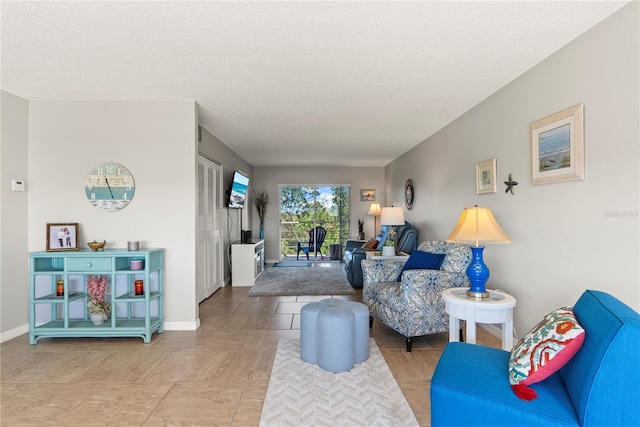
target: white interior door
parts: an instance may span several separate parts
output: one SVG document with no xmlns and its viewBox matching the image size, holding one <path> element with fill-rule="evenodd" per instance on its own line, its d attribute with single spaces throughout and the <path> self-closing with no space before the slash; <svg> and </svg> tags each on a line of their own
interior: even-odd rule
<svg viewBox="0 0 640 427">
<path fill-rule="evenodd" d="M 221 220 L 223 198 L 222 185 L 222 166 L 200 155 L 198 159 L 198 208 L 196 262 L 197 297 L 199 302 L 207 298 L 223 285 L 223 240 Z"/>
</svg>

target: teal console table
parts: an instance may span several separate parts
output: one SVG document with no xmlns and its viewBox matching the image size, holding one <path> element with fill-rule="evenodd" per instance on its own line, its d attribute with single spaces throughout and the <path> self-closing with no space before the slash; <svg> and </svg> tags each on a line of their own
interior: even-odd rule
<svg viewBox="0 0 640 427">
<path fill-rule="evenodd" d="M 30 278 L 29 295 L 30 303 L 29 326 L 29 338 L 31 344 L 36 344 L 40 337 L 142 337 L 145 343 L 149 343 L 154 332 L 163 333 L 163 295 L 164 285 L 163 281 L 164 249 L 153 249 L 130 251 L 123 249 L 108 249 L 96 252 L 87 249 L 71 252 L 30 252 Z M 110 318 L 102 324 L 94 325 L 90 320 L 88 311 L 87 278 L 93 275 L 106 276 L 109 284 L 105 298 L 111 306 Z M 134 281 L 143 279 L 144 295 L 135 295 Z M 59 297 L 56 293 L 56 283 L 60 280 L 64 280 L 64 294 Z M 142 269 L 131 270 L 131 260 L 143 260 Z"/>
</svg>

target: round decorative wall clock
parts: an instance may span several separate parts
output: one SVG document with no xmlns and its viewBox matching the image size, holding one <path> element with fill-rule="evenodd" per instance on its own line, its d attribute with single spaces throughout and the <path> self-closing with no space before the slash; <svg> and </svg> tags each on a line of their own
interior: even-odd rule
<svg viewBox="0 0 640 427">
<path fill-rule="evenodd" d="M 408 210 L 410 210 L 414 207 L 415 199 L 415 193 L 413 181 L 410 179 L 408 179 L 405 184 L 404 197 L 405 201 L 405 205 Z"/>
<path fill-rule="evenodd" d="M 86 197 L 93 206 L 105 212 L 115 212 L 127 206 L 133 197 L 135 192 L 135 186 L 133 178 L 131 174 L 127 168 L 118 163 L 110 162 L 105 162 L 95 166 L 87 176 L 85 182 L 85 189 Z"/>
</svg>

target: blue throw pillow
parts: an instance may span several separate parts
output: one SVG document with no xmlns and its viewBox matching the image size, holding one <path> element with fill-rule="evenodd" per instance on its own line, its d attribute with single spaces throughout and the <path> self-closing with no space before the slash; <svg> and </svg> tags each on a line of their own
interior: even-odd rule
<svg viewBox="0 0 640 427">
<path fill-rule="evenodd" d="M 418 269 L 426 269 L 439 270 L 445 257 L 445 254 L 438 254 L 426 252 L 418 250 L 414 250 L 405 264 L 402 271 L 396 281 L 401 281 L 402 273 L 407 270 Z"/>
</svg>

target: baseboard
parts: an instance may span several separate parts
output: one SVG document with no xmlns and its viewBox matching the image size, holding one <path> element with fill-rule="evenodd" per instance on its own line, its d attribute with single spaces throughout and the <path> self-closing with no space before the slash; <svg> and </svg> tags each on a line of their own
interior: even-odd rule
<svg viewBox="0 0 640 427">
<path fill-rule="evenodd" d="M 475 325 L 484 329 L 490 333 L 492 335 L 498 338 L 502 338 L 502 331 L 501 327 L 498 326 L 493 324 L 477 324 Z"/>
<path fill-rule="evenodd" d="M 502 338 L 502 327 L 495 324 L 477 324 L 477 326 L 481 327 L 487 331 L 492 335 L 500 339 Z M 517 337 L 515 334 L 513 337 L 514 343 L 517 342 Z M 515 331 L 512 331 L 512 335 L 513 333 Z"/>
<path fill-rule="evenodd" d="M 0 334 L 0 343 L 7 341 L 27 333 L 29 332 L 29 326 L 30 325 L 27 324 L 23 325 Z"/>
<path fill-rule="evenodd" d="M 163 324 L 164 330 L 181 331 L 197 330 L 200 325 L 200 320 L 198 319 L 194 322 L 164 322 Z"/>
<path fill-rule="evenodd" d="M 163 326 L 165 330 L 197 330 L 200 326 L 200 318 L 195 322 L 164 322 Z M 8 341 L 24 334 L 28 334 L 29 330 L 29 324 L 24 325 L 13 329 L 0 334 L 0 343 Z"/>
</svg>

